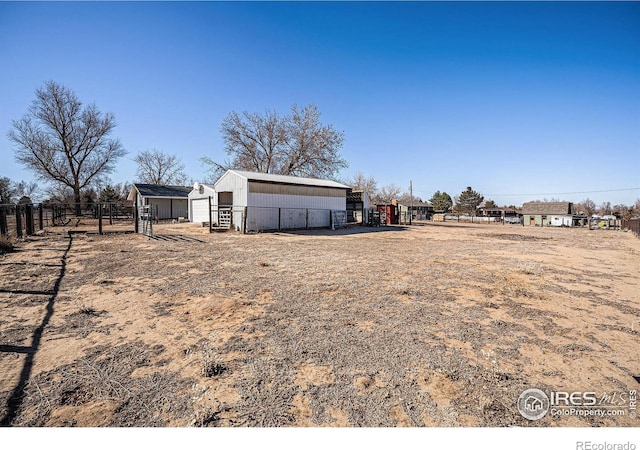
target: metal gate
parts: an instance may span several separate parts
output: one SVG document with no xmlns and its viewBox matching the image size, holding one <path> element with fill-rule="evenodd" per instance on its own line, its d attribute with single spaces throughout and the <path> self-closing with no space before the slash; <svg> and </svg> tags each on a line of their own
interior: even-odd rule
<svg viewBox="0 0 640 450">
<path fill-rule="evenodd" d="M 153 237 L 153 227 L 152 229 L 153 221 L 153 210 L 152 205 L 143 205 L 138 207 L 138 227 L 139 233 L 149 237 Z"/>
<path fill-rule="evenodd" d="M 219 209 L 218 212 L 218 226 L 221 228 L 231 228 L 232 222 L 232 210 L 230 209 Z"/>
</svg>

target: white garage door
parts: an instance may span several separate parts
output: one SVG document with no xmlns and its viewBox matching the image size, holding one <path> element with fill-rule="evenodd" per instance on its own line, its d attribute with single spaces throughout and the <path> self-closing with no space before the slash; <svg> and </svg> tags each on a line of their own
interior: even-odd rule
<svg viewBox="0 0 640 450">
<path fill-rule="evenodd" d="M 209 222 L 209 198 L 203 198 L 201 199 L 193 199 L 191 204 L 192 208 L 192 222 L 195 223 Z"/>
</svg>

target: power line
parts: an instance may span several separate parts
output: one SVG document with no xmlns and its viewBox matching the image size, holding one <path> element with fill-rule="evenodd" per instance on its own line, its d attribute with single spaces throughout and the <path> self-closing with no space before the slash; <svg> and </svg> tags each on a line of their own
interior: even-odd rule
<svg viewBox="0 0 640 450">
<path fill-rule="evenodd" d="M 521 194 L 498 194 L 494 193 L 486 195 L 490 196 L 540 196 L 563 195 L 584 194 L 599 193 L 618 192 L 625 191 L 629 191 L 640 190 L 640 187 L 636 188 L 627 188 L 615 189 L 603 190 L 583 191 L 567 192 L 545 193 Z"/>
<path fill-rule="evenodd" d="M 626 188 L 603 190 L 584 191 L 566 192 L 542 193 L 519 193 L 515 194 L 511 193 L 510 194 L 502 193 L 493 193 L 485 194 L 485 196 L 491 196 L 489 197 L 498 196 L 542 196 L 565 195 L 583 194 L 600 193 L 616 192 L 629 191 L 640 191 L 640 186 L 635 188 Z M 431 192 L 424 190 L 414 190 L 414 192 L 418 192 L 422 193 L 427 192 Z"/>
</svg>

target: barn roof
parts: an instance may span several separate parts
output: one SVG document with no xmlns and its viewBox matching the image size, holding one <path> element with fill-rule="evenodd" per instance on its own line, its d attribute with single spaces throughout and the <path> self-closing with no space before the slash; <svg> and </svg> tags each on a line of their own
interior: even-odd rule
<svg viewBox="0 0 640 450">
<path fill-rule="evenodd" d="M 363 202 L 367 196 L 367 194 L 362 190 L 351 190 L 347 192 L 347 202 L 353 203 L 358 202 Z"/>
<path fill-rule="evenodd" d="M 340 183 L 330 180 L 311 178 L 297 177 L 293 176 L 281 175 L 235 170 L 228 170 L 228 173 L 233 173 L 250 181 L 256 181 L 269 183 L 295 185 L 314 186 L 344 189 L 350 189 L 350 187 Z"/>
<path fill-rule="evenodd" d="M 191 191 L 193 187 L 177 186 L 171 186 L 147 184 L 134 183 L 128 199 L 132 201 L 135 188 L 142 197 L 157 198 L 182 198 L 186 199 Z"/>
<path fill-rule="evenodd" d="M 532 215 L 543 214 L 555 214 L 562 215 L 571 214 L 571 202 L 541 202 L 533 201 L 524 203 L 522 207 L 522 214 Z"/>
</svg>

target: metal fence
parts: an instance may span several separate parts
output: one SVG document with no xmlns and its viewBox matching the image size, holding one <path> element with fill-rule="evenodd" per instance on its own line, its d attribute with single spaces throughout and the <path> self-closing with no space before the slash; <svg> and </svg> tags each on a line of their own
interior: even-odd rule
<svg viewBox="0 0 640 450">
<path fill-rule="evenodd" d="M 640 219 L 622 219 L 621 224 L 621 228 L 627 230 L 632 231 L 636 236 L 640 238 Z"/>
<path fill-rule="evenodd" d="M 342 228 L 347 226 L 347 212 L 340 210 L 305 208 L 261 207 L 251 206 L 245 207 L 232 206 L 228 207 L 213 207 L 210 211 L 210 219 L 209 223 L 210 231 L 232 229 L 237 231 L 248 232 L 272 231 L 319 228 Z"/>
</svg>

